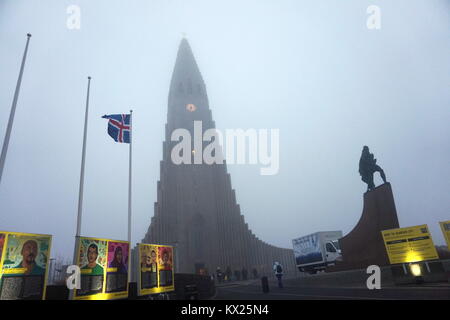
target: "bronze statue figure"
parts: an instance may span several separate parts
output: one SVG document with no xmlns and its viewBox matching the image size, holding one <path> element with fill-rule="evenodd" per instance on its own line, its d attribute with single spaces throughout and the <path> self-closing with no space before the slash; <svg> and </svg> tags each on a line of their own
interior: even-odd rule
<svg viewBox="0 0 450 320">
<path fill-rule="evenodd" d="M 361 176 L 362 181 L 368 184 L 368 188 L 367 191 L 373 190 L 375 187 L 373 177 L 374 172 L 379 172 L 382 179 L 386 184 L 386 177 L 382 168 L 376 164 L 376 160 L 373 154 L 369 152 L 369 148 L 364 145 L 359 163 L 359 172 Z"/>
</svg>

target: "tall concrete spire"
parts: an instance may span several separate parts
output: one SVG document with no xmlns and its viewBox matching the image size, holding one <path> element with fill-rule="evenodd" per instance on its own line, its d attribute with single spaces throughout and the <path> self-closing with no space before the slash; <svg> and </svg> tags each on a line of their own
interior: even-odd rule
<svg viewBox="0 0 450 320">
<path fill-rule="evenodd" d="M 218 266 L 224 271 L 228 266 L 232 271 L 246 269 L 250 272 L 255 268 L 259 274 L 270 272 L 273 261 L 280 261 L 285 267 L 285 272 L 291 272 L 295 269 L 293 250 L 276 248 L 261 241 L 252 233 L 244 219 L 236 200 L 235 192 L 232 188 L 230 176 L 227 172 L 226 164 L 173 164 L 170 151 L 177 142 L 170 141 L 173 130 L 181 128 L 193 131 L 194 121 L 202 121 L 203 131 L 210 128 L 215 128 L 210 109 L 205 85 L 190 46 L 185 38 L 180 44 L 171 81 L 168 102 L 168 110 L 165 139 L 163 143 L 163 159 L 160 164 L 160 180 L 157 185 L 157 200 L 150 226 L 143 240 L 144 243 L 149 243 L 173 245 L 176 247 L 175 264 L 179 269 L 175 272 L 197 273 L 204 269 L 213 273 Z"/>
<path fill-rule="evenodd" d="M 212 119 L 205 85 L 201 74 L 187 39 L 182 39 L 179 47 L 175 65 L 170 86 L 169 96 L 168 123 L 169 129 L 189 126 L 189 122 L 193 120 L 201 120 L 204 122 L 210 123 Z"/>
<path fill-rule="evenodd" d="M 191 92 L 192 94 L 199 84 L 204 88 L 204 82 L 188 41 L 184 38 L 180 43 L 176 60 L 175 66 L 173 71 L 170 91 L 173 92 L 178 91 L 180 83 L 184 84 L 183 92 L 188 93 L 189 89 L 188 84 L 190 83 L 192 85 Z"/>
</svg>

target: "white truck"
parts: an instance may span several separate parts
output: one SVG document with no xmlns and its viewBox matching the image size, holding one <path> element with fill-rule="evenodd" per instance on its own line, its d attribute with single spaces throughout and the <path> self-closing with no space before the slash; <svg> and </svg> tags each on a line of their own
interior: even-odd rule
<svg viewBox="0 0 450 320">
<path fill-rule="evenodd" d="M 328 231 L 324 232 L 318 232 L 292 240 L 294 253 L 297 267 L 298 267 L 299 271 L 314 274 L 330 265 L 334 265 L 337 259 L 340 259 L 341 253 L 338 240 L 343 236 L 342 231 Z"/>
</svg>

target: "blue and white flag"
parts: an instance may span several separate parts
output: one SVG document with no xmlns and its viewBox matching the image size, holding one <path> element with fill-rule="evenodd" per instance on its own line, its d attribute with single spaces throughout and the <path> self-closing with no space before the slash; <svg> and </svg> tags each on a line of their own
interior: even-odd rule
<svg viewBox="0 0 450 320">
<path fill-rule="evenodd" d="M 108 133 L 116 142 L 125 143 L 130 143 L 130 114 L 115 114 L 111 115 L 105 115 L 101 118 L 109 119 L 108 126 Z"/>
</svg>

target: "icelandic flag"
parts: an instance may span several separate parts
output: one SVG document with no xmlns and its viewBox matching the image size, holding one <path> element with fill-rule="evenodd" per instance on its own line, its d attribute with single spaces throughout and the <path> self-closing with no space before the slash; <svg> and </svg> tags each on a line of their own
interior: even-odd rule
<svg viewBox="0 0 450 320">
<path fill-rule="evenodd" d="M 130 114 L 115 114 L 111 115 L 105 115 L 101 118 L 109 119 L 108 126 L 108 133 L 116 142 L 125 143 L 130 143 Z"/>
</svg>

